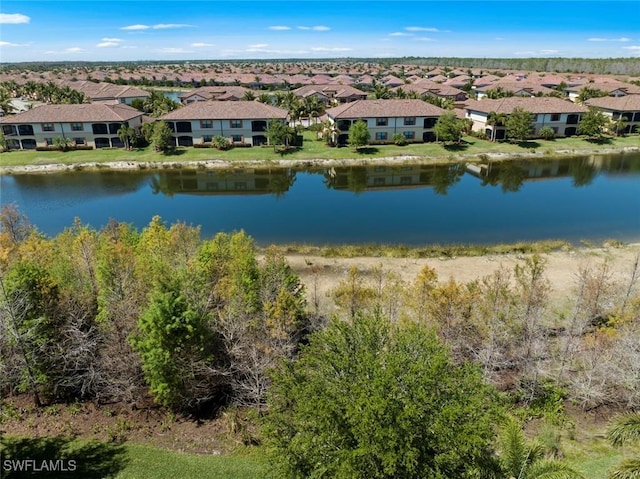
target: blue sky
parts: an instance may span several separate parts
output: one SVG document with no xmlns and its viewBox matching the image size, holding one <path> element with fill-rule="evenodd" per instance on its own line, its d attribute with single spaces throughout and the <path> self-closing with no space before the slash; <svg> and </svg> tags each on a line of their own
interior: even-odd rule
<svg viewBox="0 0 640 479">
<path fill-rule="evenodd" d="M 498 57 L 640 57 L 640 2 L 636 0 L 606 1 L 575 0 L 571 1 L 418 1 L 382 0 L 214 1 L 125 0 L 105 1 L 1 0 L 0 5 L 0 62 L 84 60 L 107 61 L 130 60 L 248 59 L 431 56 Z"/>
</svg>

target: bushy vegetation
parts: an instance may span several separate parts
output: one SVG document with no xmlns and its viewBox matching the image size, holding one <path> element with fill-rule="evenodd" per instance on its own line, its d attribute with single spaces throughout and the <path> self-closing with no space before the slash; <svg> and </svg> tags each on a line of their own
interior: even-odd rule
<svg viewBox="0 0 640 479">
<path fill-rule="evenodd" d="M 586 262 L 575 277 L 575 292 L 561 309 L 552 306 L 543 257 L 529 254 L 512 269 L 501 268 L 470 283 L 441 278 L 427 265 L 410 281 L 377 267 L 366 274 L 353 267 L 330 292 L 331 309 L 307 308 L 305 287 L 275 247 L 259 252 L 251 238 L 240 232 L 203 239 L 198 228 L 180 223 L 167 225 L 157 216 L 142 231 L 114 221 L 98 231 L 78 221 L 56 237 L 45 238 L 14 208 L 4 205 L 0 219 L 0 386 L 2 396 L 19 393 L 31 395 L 38 407 L 62 401 L 117 401 L 131 405 L 150 398 L 168 410 L 208 415 L 229 404 L 251 408 L 264 418 L 264 428 L 254 440 L 268 444 L 283 477 L 308 477 L 321 472 L 338 477 L 509 477 L 516 461 L 507 462 L 507 451 L 532 453 L 520 469 L 528 477 L 549 466 L 547 453 L 521 435 L 523 424 L 535 416 L 563 425 L 567 400 L 584 409 L 611 407 L 633 410 L 640 407 L 638 364 L 640 345 L 640 258 L 628 266 L 628 275 L 613 277 L 608 262 Z M 638 439 L 627 426 L 611 436 L 615 444 Z M 520 419 L 516 427 L 500 421 L 507 409 Z M 578 477 L 561 463 L 551 464 L 568 477 Z"/>
</svg>

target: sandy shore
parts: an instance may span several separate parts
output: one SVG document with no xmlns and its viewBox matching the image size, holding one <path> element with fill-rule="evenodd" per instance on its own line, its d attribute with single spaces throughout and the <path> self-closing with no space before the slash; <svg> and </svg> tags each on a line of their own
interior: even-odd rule
<svg viewBox="0 0 640 479">
<path fill-rule="evenodd" d="M 512 271 L 516 264 L 522 264 L 529 255 L 515 254 L 507 255 L 495 255 L 433 259 L 361 257 L 355 258 L 328 258 L 316 256 L 288 255 L 287 260 L 306 285 L 309 304 L 313 306 L 314 296 L 319 299 L 322 307 L 326 308 L 330 303 L 327 293 L 346 277 L 350 268 L 355 266 L 365 276 L 369 275 L 375 267 L 380 267 L 386 272 L 393 272 L 405 281 L 412 282 L 426 264 L 436 271 L 441 283 L 452 278 L 460 282 L 469 282 L 491 274 L 500 267 L 504 267 Z M 587 265 L 596 266 L 608 260 L 612 279 L 623 285 L 628 284 L 635 258 L 640 252 L 640 244 L 632 244 L 628 246 L 604 248 L 581 248 L 569 251 L 559 251 L 541 255 L 546 261 L 546 275 L 551 285 L 551 300 L 556 307 L 566 307 L 575 293 L 577 275 L 580 269 Z M 640 286 L 636 285 L 636 292 Z"/>
<path fill-rule="evenodd" d="M 452 161 L 448 156 L 420 156 L 403 155 L 390 157 L 370 158 L 335 159 L 297 159 L 231 161 L 221 160 L 179 161 L 172 160 L 156 161 L 83 162 L 67 164 L 58 163 L 3 166 L 0 159 L 0 175 L 26 174 L 30 173 L 39 174 L 72 171 L 102 170 L 121 171 L 175 169 L 220 169 L 243 168 L 326 168 L 344 166 L 388 165 L 401 165 L 413 163 L 419 163 L 446 164 Z M 549 153 L 539 151 L 533 152 L 524 152 L 518 153 L 489 153 L 459 154 L 455 155 L 455 161 L 466 162 L 481 162 L 489 160 L 499 161 L 513 159 L 541 159 L 549 156 Z M 619 148 L 557 150 L 552 153 L 554 157 L 568 157 L 598 155 L 602 156 L 629 153 L 640 152 L 640 146 Z"/>
</svg>

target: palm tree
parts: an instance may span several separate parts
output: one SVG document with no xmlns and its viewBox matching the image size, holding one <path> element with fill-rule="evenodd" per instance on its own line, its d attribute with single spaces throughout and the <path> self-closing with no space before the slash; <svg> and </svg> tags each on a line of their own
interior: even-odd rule
<svg viewBox="0 0 640 479">
<path fill-rule="evenodd" d="M 490 141 L 494 142 L 496 138 L 496 126 L 502 126 L 506 120 L 507 115 L 503 113 L 499 113 L 492 111 L 488 114 L 487 125 L 491 125 L 493 127 L 491 132 L 491 136 Z"/>
<path fill-rule="evenodd" d="M 640 412 L 634 412 L 621 415 L 614 419 L 608 431 L 608 437 L 611 443 L 615 446 L 620 446 L 633 443 L 640 443 Z M 636 479 L 640 478 L 640 455 L 633 458 L 626 459 L 616 466 L 609 474 L 609 479 Z"/>
<path fill-rule="evenodd" d="M 336 145 L 339 133 L 339 130 L 335 122 L 333 122 L 327 119 L 323 122 L 322 135 L 324 140 L 327 145 L 334 146 Z"/>
<path fill-rule="evenodd" d="M 511 479 L 579 479 L 583 478 L 582 474 L 572 468 L 567 464 L 558 460 L 545 458 L 544 449 L 542 445 L 536 442 L 527 442 L 522 431 L 521 426 L 515 419 L 509 419 L 501 434 L 501 452 L 499 460 L 505 477 Z"/>
<path fill-rule="evenodd" d="M 117 130 L 117 134 L 119 138 L 124 144 L 127 150 L 131 149 L 131 140 L 135 133 L 134 129 L 128 126 L 127 124 L 123 123 L 121 127 Z"/>
<path fill-rule="evenodd" d="M 253 101 L 257 98 L 256 97 L 253 91 L 249 90 L 247 90 L 244 94 L 242 98 L 245 101 Z"/>
</svg>

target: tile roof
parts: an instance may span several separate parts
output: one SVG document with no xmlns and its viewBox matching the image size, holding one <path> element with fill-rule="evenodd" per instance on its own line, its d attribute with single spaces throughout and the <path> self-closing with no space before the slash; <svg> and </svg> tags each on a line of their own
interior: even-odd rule
<svg viewBox="0 0 640 479">
<path fill-rule="evenodd" d="M 230 98 L 242 98 L 249 89 L 241 86 L 203 86 L 179 95 L 179 96 L 183 101 L 195 95 L 197 95 L 208 99 L 215 98 L 220 100 Z"/>
<path fill-rule="evenodd" d="M 570 101 L 554 97 L 506 97 L 508 98 L 496 99 L 468 100 L 465 105 L 464 109 L 488 113 L 492 112 L 510 114 L 517 106 L 534 114 L 551 113 L 583 113 L 589 110 L 585 107 L 576 104 Z"/>
<path fill-rule="evenodd" d="M 333 118 L 353 118 L 396 117 L 419 116 L 425 117 L 432 116 L 439 116 L 445 113 L 445 110 L 421 100 L 414 99 L 398 100 L 381 100 L 358 100 L 354 102 L 348 103 L 326 110 L 327 115 Z"/>
<path fill-rule="evenodd" d="M 608 97 L 594 98 L 590 99 L 585 102 L 588 106 L 592 106 L 617 111 L 640 111 L 640 95 L 626 95 L 628 96 L 616 97 Z"/>
<path fill-rule="evenodd" d="M 167 120 L 186 120 L 209 119 L 261 119 L 270 118 L 285 119 L 288 115 L 287 110 L 280 108 L 268 105 L 255 101 L 206 101 L 204 102 L 194 102 L 160 117 L 160 119 Z"/>
<path fill-rule="evenodd" d="M 8 123 L 12 124 L 25 123 L 49 123 L 72 122 L 123 122 L 143 115 L 143 113 L 125 104 L 113 104 L 91 103 L 89 104 L 61 104 L 43 105 L 13 116 L 10 116 L 0 119 L 0 123 Z"/>
</svg>

